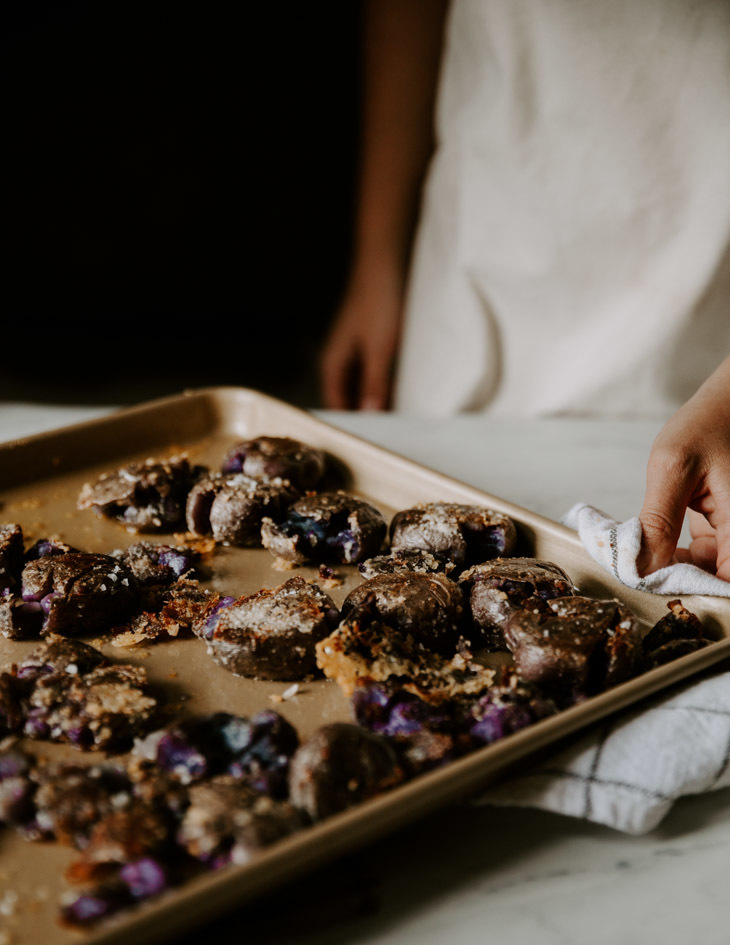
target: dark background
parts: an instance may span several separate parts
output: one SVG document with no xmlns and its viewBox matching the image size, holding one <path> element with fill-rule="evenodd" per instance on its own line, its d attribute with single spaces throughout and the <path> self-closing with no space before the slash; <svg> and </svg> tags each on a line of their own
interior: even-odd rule
<svg viewBox="0 0 730 945">
<path fill-rule="evenodd" d="M 357 135 L 359 4 L 352 2 L 224 4 L 28 1 L 3 4 L 0 65 L 4 102 L 5 195 L 0 223 L 4 270 L 4 351 L 0 398 L 126 404 L 191 387 L 222 384 L 249 385 L 308 407 L 318 404 L 317 353 L 340 294 L 349 256 Z"/>
</svg>

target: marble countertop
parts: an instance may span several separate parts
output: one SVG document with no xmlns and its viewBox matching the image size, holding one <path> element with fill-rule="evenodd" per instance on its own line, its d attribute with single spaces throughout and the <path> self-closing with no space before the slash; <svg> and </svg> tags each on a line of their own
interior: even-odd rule
<svg viewBox="0 0 730 945">
<path fill-rule="evenodd" d="M 629 836 L 586 822 L 532 810 L 457 805 L 437 813 L 267 898 L 260 903 L 173 944 L 191 945 L 216 934 L 225 940 L 300 945 L 459 945 L 494 941 L 506 945 L 658 944 L 683 945 L 697 936 L 706 945 L 727 945 L 725 868 L 730 858 L 730 790 L 680 800 L 658 828 L 642 837 Z M 611 421 L 557 420 L 509 422 L 469 416 L 431 422 L 384 414 L 349 414 L 320 411 L 319 417 L 379 444 L 556 520 L 577 500 L 588 501 L 619 519 L 636 514 L 642 502 L 646 458 L 660 424 L 647 421 Z M 109 408 L 38 407 L 34 405 L 0 404 L 0 439 L 4 440 L 104 414 Z"/>
</svg>

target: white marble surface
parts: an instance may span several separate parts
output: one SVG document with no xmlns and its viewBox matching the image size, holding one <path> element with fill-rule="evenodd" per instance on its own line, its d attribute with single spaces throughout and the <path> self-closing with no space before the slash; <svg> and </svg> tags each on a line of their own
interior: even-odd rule
<svg viewBox="0 0 730 945">
<path fill-rule="evenodd" d="M 705 945 L 728 945 L 727 864 L 730 860 L 730 790 L 680 801 L 656 831 L 633 838 L 581 821 L 535 811 L 454 806 L 374 844 L 341 864 L 303 879 L 292 889 L 205 931 L 232 940 L 313 945 L 466 945 L 488 942 L 503 945 L 617 945 L 683 945 L 697 938 Z M 645 460 L 659 424 L 640 422 L 536 421 L 514 424 L 467 417 L 435 422 L 417 421 L 395 416 L 320 413 L 323 418 L 396 451 L 553 518 L 559 518 L 575 500 L 587 500 L 620 519 L 637 513 L 643 492 Z M 0 440 L 103 414 L 103 408 L 40 408 L 27 405 L 0 405 Z M 200 932 L 175 944 L 200 943 Z"/>
</svg>

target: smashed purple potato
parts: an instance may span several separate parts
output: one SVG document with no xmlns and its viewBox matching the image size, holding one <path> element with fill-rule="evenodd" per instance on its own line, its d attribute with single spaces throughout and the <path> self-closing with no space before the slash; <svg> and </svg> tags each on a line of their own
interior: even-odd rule
<svg viewBox="0 0 730 945">
<path fill-rule="evenodd" d="M 505 640 L 512 653 L 516 668 L 521 677 L 568 703 L 602 691 L 638 673 L 641 655 L 639 622 L 630 610 L 615 600 L 604 600 L 575 596 L 548 600 L 546 609 L 525 609 L 513 611 L 504 623 Z"/>
<path fill-rule="evenodd" d="M 290 799 L 295 806 L 305 811 L 313 821 L 317 821 L 343 811 L 396 786 L 404 780 L 405 775 L 394 750 L 387 740 L 353 724 L 338 722 L 322 726 L 298 750 L 292 759 L 289 774 Z"/>
<path fill-rule="evenodd" d="M 383 682 L 395 680 L 428 701 L 439 703 L 456 696 L 476 696 L 493 682 L 494 671 L 474 661 L 466 636 L 470 627 L 463 594 L 459 586 L 441 574 L 401 573 L 383 574 L 364 582 L 349 594 L 343 604 L 340 624 L 332 633 L 317 644 L 317 665 L 350 696 L 364 681 Z"/>
<path fill-rule="evenodd" d="M 350 699 L 355 722 L 374 733 L 388 738 L 400 757 L 409 776 L 440 766 L 467 752 L 472 746 L 466 728 L 464 717 L 467 711 L 463 703 L 455 702 L 433 705 L 395 683 L 360 685 Z"/>
<path fill-rule="evenodd" d="M 261 436 L 238 443 L 229 449 L 221 469 L 224 474 L 243 472 L 247 476 L 258 479 L 286 479 L 303 492 L 312 489 L 318 484 L 325 472 L 325 455 L 323 451 L 291 438 L 283 437 Z"/>
<path fill-rule="evenodd" d="M 38 632 L 43 634 L 60 633 L 67 635 L 85 634 L 101 629 L 131 612 L 137 603 L 137 586 L 131 571 L 114 556 L 73 552 L 64 554 L 44 556 L 28 563 L 22 573 L 21 599 L 37 614 Z"/>
<path fill-rule="evenodd" d="M 39 766 L 33 778 L 39 787 L 35 795 L 36 822 L 43 835 L 55 838 L 58 842 L 81 849 L 87 845 L 94 825 L 105 816 L 132 803 L 132 785 L 123 767 L 114 765 L 94 765 L 88 766 L 64 763 Z"/>
<path fill-rule="evenodd" d="M 166 586 L 193 572 L 200 559 L 200 554 L 193 549 L 183 546 L 173 546 L 145 541 L 140 541 L 125 549 L 112 552 L 113 557 L 117 558 L 131 571 L 138 586 L 147 587 L 159 585 Z"/>
<path fill-rule="evenodd" d="M 51 538 L 38 540 L 27 552 L 23 553 L 23 535 L 21 527 L 15 524 L 0 526 L 0 634 L 10 639 L 25 639 L 38 636 L 46 619 L 42 603 L 32 597 L 26 601 L 21 595 L 22 574 L 25 566 L 40 559 L 78 551 L 72 546 L 58 539 Z"/>
<path fill-rule="evenodd" d="M 267 709 L 249 719 L 222 712 L 184 720 L 152 733 L 143 740 L 137 742 L 134 749 L 136 756 L 154 763 L 164 772 L 187 784 L 220 774 L 232 774 L 257 791 L 277 797 L 285 797 L 287 793 L 287 775 L 290 759 L 298 747 L 299 739 L 296 730 L 278 713 Z"/>
<path fill-rule="evenodd" d="M 492 687 L 470 708 L 468 733 L 479 745 L 490 744 L 505 737 L 557 712 L 557 705 L 552 699 L 544 695 L 537 687 L 526 682 L 511 671 L 507 671 L 499 684 Z"/>
<path fill-rule="evenodd" d="M 301 495 L 287 480 L 259 480 L 240 473 L 227 475 L 212 474 L 200 480 L 190 492 L 186 507 L 186 518 L 189 531 L 202 536 L 212 534 L 215 541 L 240 546 L 258 546 L 261 542 L 261 524 L 265 517 L 277 520 L 283 516 L 287 508 Z"/>
<path fill-rule="evenodd" d="M 32 561 L 50 556 L 79 552 L 79 549 L 57 538 L 48 538 L 46 539 L 40 539 L 31 546 L 26 553 L 25 558 L 26 563 Z"/>
<path fill-rule="evenodd" d="M 147 678 L 144 669 L 130 665 L 110 663 L 97 649 L 77 641 L 53 637 L 17 666 L 14 673 L 0 673 L 0 734 L 25 734 L 28 738 L 65 742 L 81 750 L 97 749 L 116 750 L 128 746 L 134 737 L 144 731 L 156 711 L 156 700 L 147 693 Z"/>
<path fill-rule="evenodd" d="M 29 701 L 36 683 L 43 677 L 71 675 L 85 675 L 104 662 L 103 654 L 89 645 L 53 636 L 46 644 L 38 648 L 10 673 L 6 672 L 0 674 L 0 737 L 10 734 L 21 734 L 26 725 L 34 728 Z M 40 737 L 40 727 L 36 735 Z M 25 733 L 33 736 L 32 731 Z"/>
<path fill-rule="evenodd" d="M 567 574 L 556 564 L 531 558 L 500 558 L 471 567 L 460 575 L 459 584 L 468 596 L 474 621 L 483 634 L 482 645 L 491 650 L 506 649 L 503 631 L 503 625 L 511 613 L 524 608 L 545 609 L 546 602 L 551 599 L 575 594 L 576 589 Z"/>
<path fill-rule="evenodd" d="M 292 504 L 284 519 L 277 523 L 271 516 L 264 518 L 261 530 L 261 542 L 272 554 L 294 565 L 300 565 L 307 562 L 353 564 L 371 557 L 380 551 L 387 529 L 386 523 L 381 513 L 372 505 L 343 492 L 330 492 L 307 496 Z"/>
<path fill-rule="evenodd" d="M 92 509 L 100 516 L 113 519 L 133 532 L 153 532 L 170 531 L 184 524 L 185 516 L 185 505 L 188 494 L 195 483 L 206 471 L 203 466 L 191 465 L 186 457 L 172 457 L 166 460 L 147 459 L 143 462 L 137 462 L 102 475 L 93 483 L 86 483 L 80 493 L 77 505 L 80 510 Z"/>
<path fill-rule="evenodd" d="M 147 678 L 143 669 L 126 665 L 99 667 L 84 677 L 41 677 L 30 698 L 24 733 L 30 737 L 67 742 L 77 749 L 88 750 L 95 749 L 118 750 L 127 746 L 135 736 L 146 728 L 156 707 L 155 699 L 145 693 Z"/>
<path fill-rule="evenodd" d="M 17 640 L 39 637 L 44 618 L 42 608 L 38 602 L 25 602 L 22 597 L 11 595 L 0 597 L 0 634 L 8 639 Z"/>
<path fill-rule="evenodd" d="M 27 556 L 24 551 L 24 540 L 21 526 L 14 524 L 5 524 L 0 526 L 0 633 L 8 639 L 23 639 L 37 634 L 41 622 L 40 609 L 36 602 L 25 602 L 20 596 L 21 575 L 26 562 L 42 555 L 45 544 L 50 546 L 51 542 L 38 542 Z"/>
<path fill-rule="evenodd" d="M 303 827 L 306 822 L 301 813 L 292 804 L 255 791 L 247 784 L 230 775 L 219 775 L 208 780 L 192 785 L 188 791 L 189 804 L 177 834 L 177 841 L 190 855 L 214 868 L 218 868 L 229 863 L 242 864 L 247 862 L 256 852 Z"/>
<path fill-rule="evenodd" d="M 192 596 L 189 585 L 182 579 L 193 573 L 201 555 L 191 548 L 142 541 L 108 555 L 84 553 L 57 539 L 42 539 L 34 544 L 25 555 L 25 565 L 19 574 L 14 592 L 9 589 L 0 598 L 0 634 L 12 639 L 24 639 L 55 633 L 70 635 L 85 634 L 117 625 L 136 610 L 159 610 L 168 605 L 171 597 Z"/>
<path fill-rule="evenodd" d="M 456 699 L 436 705 L 425 701 L 396 683 L 360 686 L 354 693 L 351 700 L 352 711 L 358 724 L 387 738 L 395 748 L 411 776 L 444 764 L 471 751 L 500 739 L 556 712 L 557 708 L 552 700 L 543 696 L 537 688 L 526 683 L 510 670 L 506 670 L 500 682 L 492 686 L 477 700 Z"/>
<path fill-rule="evenodd" d="M 506 515 L 483 507 L 447 502 L 430 502 L 397 513 L 391 521 L 390 530 L 391 551 L 398 553 L 419 550 L 450 560 L 458 569 L 489 559 L 511 555 L 516 545 L 516 529 L 513 521 Z"/>
<path fill-rule="evenodd" d="M 296 576 L 274 589 L 264 588 L 251 595 L 219 604 L 193 627 L 206 642 L 215 661 L 236 675 L 275 680 L 294 680 L 311 676 L 316 670 L 315 645 L 333 630 L 339 620 L 339 613 L 332 599 L 316 585 Z"/>
<path fill-rule="evenodd" d="M 711 642 L 705 638 L 703 627 L 698 617 L 686 609 L 678 599 L 667 602 L 670 613 L 661 618 L 645 636 L 642 641 L 643 659 L 642 668 L 646 671 L 703 648 Z"/>
<path fill-rule="evenodd" d="M 62 922 L 74 926 L 87 926 L 136 903 L 159 894 L 171 886 L 180 884 L 190 872 L 174 837 L 188 802 L 184 789 L 158 774 L 99 766 L 73 771 L 72 766 L 61 766 L 61 771 L 47 774 L 41 766 L 38 776 L 42 783 L 38 794 L 50 788 L 51 823 L 56 839 L 76 847 L 82 853 L 66 873 L 71 882 L 87 884 L 85 891 L 67 896 L 61 912 Z M 74 777 L 78 783 L 78 801 L 71 792 Z M 58 823 L 58 808 L 63 812 L 63 819 Z"/>
<path fill-rule="evenodd" d="M 346 620 L 352 615 L 356 617 L 361 609 L 365 608 L 377 614 L 392 633 L 400 637 L 410 636 L 430 649 L 444 654 L 453 653 L 458 638 L 465 630 L 466 607 L 463 593 L 457 585 L 441 574 L 427 574 L 412 572 L 401 572 L 393 574 L 382 574 L 365 581 L 350 592 L 342 604 L 342 618 Z"/>
<path fill-rule="evenodd" d="M 117 750 L 128 746 L 134 737 L 144 731 L 153 717 L 157 706 L 156 700 L 148 694 L 146 672 L 141 667 L 109 662 L 94 648 L 80 642 L 56 638 L 39 648 L 24 662 L 18 666 L 15 676 L 11 676 L 19 690 L 24 734 L 30 738 L 65 742 L 81 750 L 100 749 Z"/>
<path fill-rule="evenodd" d="M 62 924 L 75 928 L 87 928 L 140 902 L 160 894 L 174 884 L 169 878 L 165 866 L 152 857 L 145 857 L 137 861 L 126 864 L 115 871 L 115 877 L 93 886 L 80 894 L 68 896 L 62 907 L 60 916 Z"/>
<path fill-rule="evenodd" d="M 16 677 L 25 683 L 35 683 L 40 677 L 60 674 L 85 675 L 106 662 L 104 655 L 95 647 L 77 640 L 66 639 L 60 636 L 51 636 L 31 653 L 17 666 Z"/>
</svg>

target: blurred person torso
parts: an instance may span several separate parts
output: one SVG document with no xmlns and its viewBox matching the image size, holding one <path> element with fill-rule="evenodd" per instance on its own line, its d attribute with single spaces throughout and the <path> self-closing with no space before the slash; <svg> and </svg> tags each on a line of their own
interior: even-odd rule
<svg viewBox="0 0 730 945">
<path fill-rule="evenodd" d="M 412 264 L 395 408 L 441 416 L 472 409 L 500 416 L 560 416 L 667 417 L 688 398 L 730 351 L 730 2 L 718 0 L 452 0 L 436 112 L 437 147 L 428 175 Z"/>
</svg>

